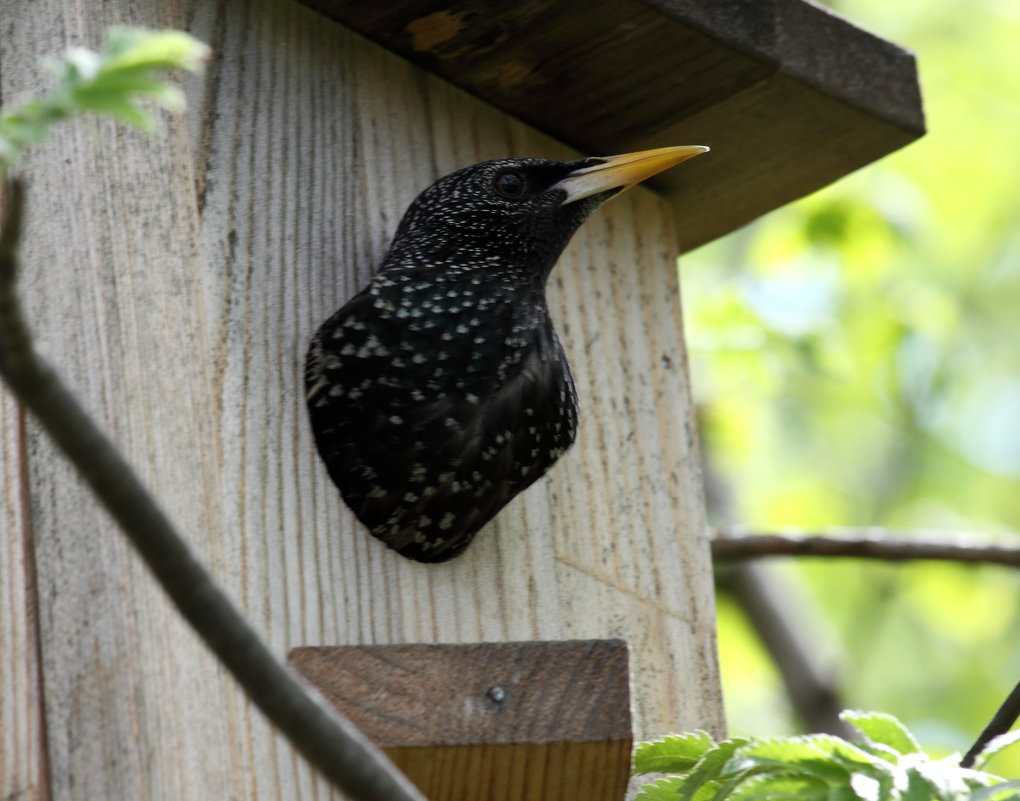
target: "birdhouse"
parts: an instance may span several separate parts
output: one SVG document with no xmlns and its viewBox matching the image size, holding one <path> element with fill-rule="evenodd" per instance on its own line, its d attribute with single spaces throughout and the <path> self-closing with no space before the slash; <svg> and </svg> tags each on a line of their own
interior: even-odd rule
<svg viewBox="0 0 1020 801">
<path fill-rule="evenodd" d="M 432 799 L 623 799 L 631 740 L 700 727 L 721 736 L 725 727 L 717 665 L 711 563 L 682 323 L 677 257 L 906 144 L 924 132 L 913 56 L 805 0 L 632 0 L 366 3 L 347 0 L 169 3 L 152 0 L 39 0 L 4 19 L 0 88 L 5 101 L 49 85 L 38 59 L 76 45 L 96 47 L 111 23 L 187 29 L 216 52 L 203 78 L 186 81 L 190 110 L 152 138 L 98 120 L 64 130 L 22 165 L 29 187 L 21 289 L 38 339 L 260 632 L 331 700 L 381 743 Z M 548 280 L 548 306 L 576 381 L 581 416 L 576 442 L 543 477 L 507 505 L 460 556 L 437 565 L 408 560 L 371 535 L 343 502 L 316 453 L 305 404 L 302 364 L 313 331 L 372 278 L 409 203 L 436 179 L 478 161 L 525 156 L 563 161 L 693 143 L 713 150 L 608 202 L 579 229 Z M 5 395 L 0 410 L 3 543 L 0 547 L 0 797 L 31 798 L 287 800 L 334 797 L 216 666 L 35 423 Z"/>
</svg>

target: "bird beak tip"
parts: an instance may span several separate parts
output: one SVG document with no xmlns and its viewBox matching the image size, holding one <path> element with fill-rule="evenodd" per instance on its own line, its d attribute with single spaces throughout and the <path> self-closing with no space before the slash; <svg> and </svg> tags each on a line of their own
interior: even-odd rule
<svg viewBox="0 0 1020 801">
<path fill-rule="evenodd" d="M 565 205 L 618 187 L 626 189 L 680 163 L 710 150 L 706 145 L 690 145 L 654 149 L 594 159 L 595 163 L 574 171 L 551 188 L 564 190 L 568 195 L 561 204 Z"/>
</svg>

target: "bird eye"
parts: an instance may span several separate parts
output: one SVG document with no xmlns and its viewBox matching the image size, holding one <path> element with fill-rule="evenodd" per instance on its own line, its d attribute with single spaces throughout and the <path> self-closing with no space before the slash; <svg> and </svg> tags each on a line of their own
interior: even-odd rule
<svg viewBox="0 0 1020 801">
<path fill-rule="evenodd" d="M 517 173 L 509 172 L 500 174 L 496 179 L 495 186 L 498 193 L 504 197 L 511 199 L 519 199 L 525 195 L 526 185 L 525 179 Z"/>
</svg>

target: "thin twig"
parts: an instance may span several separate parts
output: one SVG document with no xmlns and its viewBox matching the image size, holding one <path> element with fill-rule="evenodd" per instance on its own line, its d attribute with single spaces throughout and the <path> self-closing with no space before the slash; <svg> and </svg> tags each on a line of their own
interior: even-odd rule
<svg viewBox="0 0 1020 801">
<path fill-rule="evenodd" d="M 6 221 L 0 233 L 0 372 L 17 398 L 29 409 L 84 478 L 101 503 L 115 519 L 185 619 L 238 681 L 249 697 L 321 774 L 356 801 L 425 801 L 424 797 L 410 782 L 350 721 L 329 707 L 265 646 L 258 636 L 186 544 L 119 452 L 99 429 L 45 361 L 36 354 L 16 293 L 19 240 L 24 202 L 24 186 L 17 181 L 8 185 Z"/>
<path fill-rule="evenodd" d="M 976 758 L 992 739 L 1010 730 L 1020 716 L 1020 683 L 1018 683 L 1000 707 L 974 744 L 961 761 L 961 767 L 972 767 Z"/>
<path fill-rule="evenodd" d="M 783 556 L 862 558 L 889 561 L 928 560 L 940 560 L 964 563 L 988 563 L 1020 567 L 1020 549 L 999 545 L 980 545 L 924 539 L 907 539 L 890 536 L 878 536 L 880 529 L 868 528 L 839 536 L 823 535 L 754 534 L 750 535 L 718 536 L 711 543 L 713 558 L 718 561 L 732 561 Z M 922 536 L 932 536 L 929 532 L 918 533 Z"/>
</svg>

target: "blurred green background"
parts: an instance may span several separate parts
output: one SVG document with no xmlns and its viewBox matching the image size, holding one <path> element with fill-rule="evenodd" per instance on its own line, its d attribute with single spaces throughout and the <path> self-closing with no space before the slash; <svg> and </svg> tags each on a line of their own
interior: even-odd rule
<svg viewBox="0 0 1020 801">
<path fill-rule="evenodd" d="M 930 133 L 905 149 L 682 259 L 684 301 L 696 399 L 702 412 L 704 448 L 732 494 L 734 518 L 753 531 L 874 525 L 970 532 L 1020 541 L 1020 395 L 1020 0 L 841 0 L 825 4 L 856 24 L 913 50 L 918 58 Z M 922 563 L 898 567 L 869 561 L 768 562 L 778 580 L 802 603 L 799 622 L 836 672 L 846 705 L 900 716 L 935 754 L 966 749 L 1020 676 L 1020 574 L 1003 568 Z M 763 736 L 799 731 L 774 670 L 736 606 L 720 597 L 720 647 L 731 732 Z M 1005 754 L 989 769 L 1020 777 L 1020 753 Z"/>
</svg>

